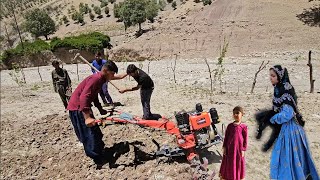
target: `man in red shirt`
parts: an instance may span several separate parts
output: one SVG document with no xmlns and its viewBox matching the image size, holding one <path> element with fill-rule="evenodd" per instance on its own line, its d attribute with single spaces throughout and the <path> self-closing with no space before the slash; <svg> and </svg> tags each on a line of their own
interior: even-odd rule
<svg viewBox="0 0 320 180">
<path fill-rule="evenodd" d="M 103 65 L 101 72 L 99 72 L 89 76 L 80 83 L 71 96 L 67 109 L 76 134 L 80 142 L 84 143 L 83 144 L 86 155 L 93 159 L 93 160 L 97 166 L 97 170 L 101 168 L 103 164 L 103 153 L 104 143 L 102 140 L 102 133 L 99 127 L 96 123 L 91 109 L 91 103 L 93 102 L 98 109 L 101 115 L 107 114 L 107 111 L 103 109 L 98 99 L 98 95 L 101 90 L 102 85 L 108 81 L 113 80 L 121 79 L 127 76 L 127 74 L 119 75 L 114 74 L 118 72 L 118 68 L 113 61 L 108 61 Z"/>
</svg>

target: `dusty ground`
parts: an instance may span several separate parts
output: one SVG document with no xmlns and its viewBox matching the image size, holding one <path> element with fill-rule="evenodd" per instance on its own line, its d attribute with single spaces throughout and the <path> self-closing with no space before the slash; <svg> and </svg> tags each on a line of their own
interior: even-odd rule
<svg viewBox="0 0 320 180">
<path fill-rule="evenodd" d="M 181 159 L 169 163 L 161 159 L 153 159 L 147 156 L 157 148 L 151 141 L 153 137 L 161 144 L 173 144 L 173 137 L 162 132 L 141 128 L 137 126 L 112 125 L 103 129 L 105 143 L 108 151 L 112 153 L 118 152 L 121 156 L 112 159 L 110 163 L 105 165 L 105 169 L 99 171 L 95 170 L 90 159 L 86 157 L 81 146 L 77 141 L 67 114 L 63 110 L 63 106 L 58 95 L 53 92 L 50 80 L 51 67 L 41 67 L 40 72 L 44 81 L 41 82 L 36 68 L 24 69 L 27 83 L 22 88 L 18 87 L 9 75 L 9 71 L 1 71 L 1 179 L 122 179 L 191 179 L 192 175 L 189 165 Z M 224 61 L 225 72 L 223 78 L 221 93 L 218 81 L 214 85 L 216 89 L 213 96 L 209 95 L 209 86 L 208 71 L 203 59 L 179 59 L 176 68 L 176 85 L 174 82 L 171 67 L 172 59 L 150 62 L 149 73 L 154 80 L 156 87 L 152 99 L 152 111 L 170 117 L 177 111 L 194 109 L 194 105 L 199 102 L 203 104 L 204 109 L 217 108 L 222 123 L 227 124 L 232 122 L 231 115 L 233 106 L 242 105 L 246 113 L 244 120 L 249 128 L 249 144 L 246 158 L 247 164 L 247 179 L 269 179 L 269 162 L 270 152 L 265 154 L 260 151 L 264 139 L 260 141 L 255 140 L 254 136 L 256 127 L 252 115 L 259 109 L 271 106 L 272 87 L 268 81 L 268 70 L 263 70 L 259 75 L 254 94 L 249 94 L 255 71 L 263 60 L 270 60 L 270 65 L 281 63 L 288 68 L 292 83 L 295 87 L 299 97 L 299 107 L 307 122 L 305 128 L 309 139 L 309 143 L 316 166 L 320 169 L 320 145 L 317 133 L 320 129 L 319 120 L 320 120 L 319 93 L 309 94 L 308 68 L 304 57 L 306 52 L 300 52 L 274 52 L 266 53 L 262 56 L 249 58 L 241 57 L 229 57 Z M 111 86 L 110 91 L 114 99 L 126 105 L 120 109 L 140 116 L 142 112 L 138 92 L 133 92 L 121 95 Z M 210 148 L 208 152 L 203 153 L 209 160 L 209 169 L 218 171 L 221 161 L 221 144 L 215 147 Z M 316 93 L 320 91 L 320 60 L 320 53 L 316 51 L 313 55 L 315 86 Z M 65 65 L 73 81 L 74 89 L 78 83 L 76 71 L 76 65 Z M 79 75 L 80 81 L 90 74 L 90 69 L 85 65 L 79 65 Z M 114 83 L 120 87 L 128 87 L 136 83 L 128 78 Z M 118 63 L 121 73 L 129 63 Z M 148 62 L 143 62 L 140 66 L 147 72 Z M 209 59 L 211 67 L 215 69 L 216 60 Z M 137 163 L 137 158 L 141 160 L 142 164 Z"/>
</svg>

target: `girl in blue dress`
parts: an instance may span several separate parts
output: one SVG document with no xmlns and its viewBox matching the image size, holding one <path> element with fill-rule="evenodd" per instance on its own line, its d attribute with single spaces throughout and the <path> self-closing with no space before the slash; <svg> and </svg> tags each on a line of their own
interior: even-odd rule
<svg viewBox="0 0 320 180">
<path fill-rule="evenodd" d="M 280 133 L 274 145 L 271 156 L 270 173 L 270 178 L 273 180 L 307 180 L 305 179 L 319 180 L 319 176 L 311 156 L 305 132 L 303 128 L 304 123 L 297 107 L 297 97 L 294 89 L 290 82 L 287 70 L 279 65 L 270 68 L 270 80 L 274 87 L 273 106 L 273 110 L 277 113 L 270 119 L 270 123 L 282 125 Z"/>
</svg>

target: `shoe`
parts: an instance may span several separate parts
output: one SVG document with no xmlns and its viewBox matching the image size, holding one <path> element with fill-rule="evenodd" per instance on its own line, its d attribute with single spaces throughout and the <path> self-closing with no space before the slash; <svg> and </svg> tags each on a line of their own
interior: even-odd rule
<svg viewBox="0 0 320 180">
<path fill-rule="evenodd" d="M 260 139 L 262 135 L 262 133 L 261 132 L 257 132 L 256 139 Z"/>
<path fill-rule="evenodd" d="M 262 150 L 264 152 L 266 152 L 271 148 L 272 144 L 267 143 L 263 145 Z"/>
<path fill-rule="evenodd" d="M 96 164 L 96 170 L 100 170 L 103 169 L 103 164 Z"/>
</svg>

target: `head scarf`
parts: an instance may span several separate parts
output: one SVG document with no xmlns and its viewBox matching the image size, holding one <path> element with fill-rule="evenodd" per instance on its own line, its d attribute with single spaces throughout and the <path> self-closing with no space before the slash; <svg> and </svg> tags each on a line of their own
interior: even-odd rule
<svg viewBox="0 0 320 180">
<path fill-rule="evenodd" d="M 292 86 L 290 81 L 288 72 L 286 68 L 282 68 L 282 66 L 280 65 L 275 65 L 274 67 L 270 68 L 270 70 L 274 70 L 277 75 L 278 81 L 274 88 L 273 105 L 273 109 L 275 112 L 279 112 L 281 107 L 285 104 L 290 105 L 294 110 L 297 115 L 298 120 L 299 124 L 303 126 L 304 125 L 304 121 L 303 121 L 298 109 L 297 104 L 297 95 L 296 95 L 294 87 Z"/>
</svg>

